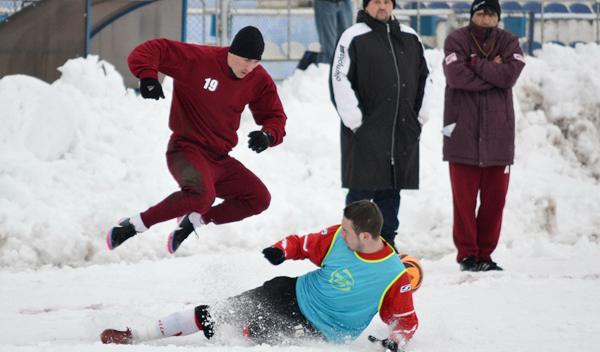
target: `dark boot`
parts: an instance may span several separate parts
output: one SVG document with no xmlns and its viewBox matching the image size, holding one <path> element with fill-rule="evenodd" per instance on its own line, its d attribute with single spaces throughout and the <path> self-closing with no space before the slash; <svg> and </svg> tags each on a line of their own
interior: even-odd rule
<svg viewBox="0 0 600 352">
<path fill-rule="evenodd" d="M 463 258 L 460 263 L 460 270 L 463 271 L 480 271 L 479 266 L 475 256 L 470 256 Z"/>
<path fill-rule="evenodd" d="M 500 267 L 494 262 L 490 260 L 483 260 L 478 263 L 478 270 L 481 271 L 502 271 L 504 270 Z"/>
</svg>

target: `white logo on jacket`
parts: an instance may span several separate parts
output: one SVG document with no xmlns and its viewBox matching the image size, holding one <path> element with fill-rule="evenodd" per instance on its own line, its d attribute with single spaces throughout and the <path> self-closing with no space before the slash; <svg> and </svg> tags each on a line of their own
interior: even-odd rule
<svg viewBox="0 0 600 352">
<path fill-rule="evenodd" d="M 455 61 L 457 61 L 457 58 L 456 53 L 453 52 L 445 58 L 445 64 L 447 65 Z"/>
<path fill-rule="evenodd" d="M 523 56 L 519 54 L 515 53 L 513 55 L 515 59 L 524 63 L 525 63 L 525 60 Z"/>
</svg>

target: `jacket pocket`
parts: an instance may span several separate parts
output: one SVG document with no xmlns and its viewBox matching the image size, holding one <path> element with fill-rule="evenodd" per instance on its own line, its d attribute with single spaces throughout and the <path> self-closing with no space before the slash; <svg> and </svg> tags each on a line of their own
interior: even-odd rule
<svg viewBox="0 0 600 352">
<path fill-rule="evenodd" d="M 456 122 L 455 122 L 453 123 L 452 123 L 443 127 L 442 131 L 443 135 L 450 138 L 456 126 Z"/>
<path fill-rule="evenodd" d="M 362 134 L 362 132 L 368 129 L 368 125 L 370 122 L 368 118 L 368 115 L 363 115 L 362 122 L 360 126 L 354 131 L 352 133 L 353 137 L 355 138 L 361 134 Z"/>
<path fill-rule="evenodd" d="M 354 138 L 360 138 L 371 133 L 370 131 L 380 128 L 377 126 L 383 122 L 379 119 L 377 115 L 369 114 L 365 114 L 367 115 L 363 115 L 362 125 L 354 132 Z"/>
<path fill-rule="evenodd" d="M 411 136 L 415 136 L 418 140 L 422 130 L 422 127 L 418 119 L 418 117 L 411 105 L 409 101 L 406 98 L 404 102 L 406 107 L 400 113 L 402 118 L 406 118 L 407 126 L 409 129 Z M 405 115 L 406 117 L 402 116 Z"/>
</svg>

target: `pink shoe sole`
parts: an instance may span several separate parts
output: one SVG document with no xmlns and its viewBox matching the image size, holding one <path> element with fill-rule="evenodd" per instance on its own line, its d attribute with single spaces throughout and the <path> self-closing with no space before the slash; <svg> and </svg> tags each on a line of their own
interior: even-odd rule
<svg viewBox="0 0 600 352">
<path fill-rule="evenodd" d="M 175 231 L 171 232 L 168 238 L 168 242 L 167 244 L 169 253 L 172 254 L 176 253 L 175 252 L 173 249 L 172 245 L 172 241 L 174 233 L 174 232 Z"/>
<path fill-rule="evenodd" d="M 172 243 L 172 239 L 175 231 L 174 231 L 169 234 L 167 246 L 170 254 L 174 254 L 176 252 L 173 250 Z M 177 217 L 177 226 L 181 220 L 182 217 Z"/>
</svg>

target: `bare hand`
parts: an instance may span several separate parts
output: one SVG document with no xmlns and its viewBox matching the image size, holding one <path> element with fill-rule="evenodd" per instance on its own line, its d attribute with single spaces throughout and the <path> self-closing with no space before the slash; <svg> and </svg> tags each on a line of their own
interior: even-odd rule
<svg viewBox="0 0 600 352">
<path fill-rule="evenodd" d="M 500 56 L 496 56 L 493 61 L 495 63 L 502 64 L 503 62 L 501 57 Z"/>
</svg>

